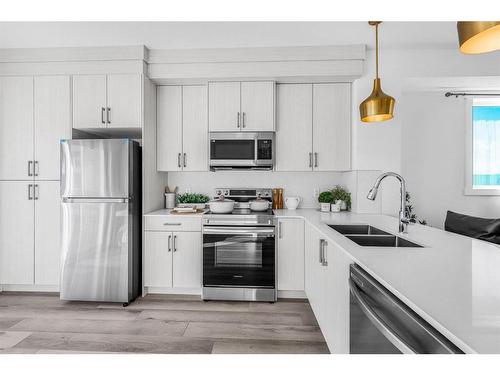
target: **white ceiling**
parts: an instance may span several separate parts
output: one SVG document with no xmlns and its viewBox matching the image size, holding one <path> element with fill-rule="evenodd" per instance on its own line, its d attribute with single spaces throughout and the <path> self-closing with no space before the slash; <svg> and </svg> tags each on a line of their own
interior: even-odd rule
<svg viewBox="0 0 500 375">
<path fill-rule="evenodd" d="M 373 28 L 364 22 L 0 22 L 0 48 L 74 47 L 85 46 L 145 45 L 152 49 L 253 47 L 282 46 L 366 44 L 372 49 L 374 36 Z M 452 22 L 385 22 L 379 28 L 381 48 L 456 48 L 457 44 L 456 23 Z"/>
</svg>

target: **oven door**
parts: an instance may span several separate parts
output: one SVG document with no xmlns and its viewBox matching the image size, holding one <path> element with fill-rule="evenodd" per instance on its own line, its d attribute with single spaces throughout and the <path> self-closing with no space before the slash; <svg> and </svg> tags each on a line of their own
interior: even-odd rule
<svg viewBox="0 0 500 375">
<path fill-rule="evenodd" d="M 275 288 L 275 227 L 204 227 L 203 240 L 203 287 L 210 287 L 225 286 L 240 287 Z"/>
</svg>

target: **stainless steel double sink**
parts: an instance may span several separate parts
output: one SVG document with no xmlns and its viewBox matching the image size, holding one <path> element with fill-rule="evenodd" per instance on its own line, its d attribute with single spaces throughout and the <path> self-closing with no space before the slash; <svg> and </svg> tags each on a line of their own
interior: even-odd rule
<svg viewBox="0 0 500 375">
<path fill-rule="evenodd" d="M 360 224 L 354 224 L 350 225 L 328 225 L 329 227 L 342 234 L 352 241 L 361 246 L 372 247 L 403 247 L 422 248 L 422 246 L 410 241 L 377 228 L 370 225 Z"/>
</svg>

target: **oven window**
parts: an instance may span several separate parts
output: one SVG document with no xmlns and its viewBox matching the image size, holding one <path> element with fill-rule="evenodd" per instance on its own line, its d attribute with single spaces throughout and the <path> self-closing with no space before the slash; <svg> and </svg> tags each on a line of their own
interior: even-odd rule
<svg viewBox="0 0 500 375">
<path fill-rule="evenodd" d="M 255 160 L 255 151 L 254 140 L 212 140 L 210 144 L 210 158 L 213 160 Z"/>
<path fill-rule="evenodd" d="M 254 242 L 244 238 L 235 237 L 227 241 L 215 243 L 215 267 L 241 267 L 246 268 L 250 267 L 255 268 L 262 268 L 262 242 Z"/>
</svg>

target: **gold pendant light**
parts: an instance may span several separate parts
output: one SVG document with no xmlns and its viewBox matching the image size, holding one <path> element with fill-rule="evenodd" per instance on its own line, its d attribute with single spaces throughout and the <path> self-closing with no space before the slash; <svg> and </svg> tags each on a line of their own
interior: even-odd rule
<svg viewBox="0 0 500 375">
<path fill-rule="evenodd" d="M 457 27 L 459 39 L 460 49 L 461 52 L 467 54 L 476 54 L 495 51 L 500 49 L 500 21 L 482 21 L 480 22 L 466 21 L 457 22 Z"/>
<path fill-rule="evenodd" d="M 375 26 L 376 36 L 376 77 L 374 81 L 373 90 L 369 97 L 364 100 L 359 106 L 361 121 L 366 122 L 380 122 L 392 119 L 395 102 L 394 98 L 386 94 L 382 90 L 378 70 L 378 26 L 382 21 L 369 21 L 370 26 Z"/>
</svg>

